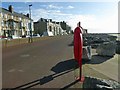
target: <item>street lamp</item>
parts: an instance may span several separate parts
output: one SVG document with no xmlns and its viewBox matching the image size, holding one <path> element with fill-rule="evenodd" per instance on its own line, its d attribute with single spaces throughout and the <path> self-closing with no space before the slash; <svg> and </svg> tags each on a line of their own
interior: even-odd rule
<svg viewBox="0 0 120 90">
<path fill-rule="evenodd" d="M 29 43 L 31 42 L 32 43 L 33 42 L 32 37 L 32 26 L 31 13 L 31 8 L 30 7 L 33 5 L 31 4 L 30 3 L 29 7 L 30 20 L 30 32 Z"/>
</svg>

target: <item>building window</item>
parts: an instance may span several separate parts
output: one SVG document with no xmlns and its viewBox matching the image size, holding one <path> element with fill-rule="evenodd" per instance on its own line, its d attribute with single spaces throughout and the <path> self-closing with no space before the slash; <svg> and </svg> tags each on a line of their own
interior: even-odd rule
<svg viewBox="0 0 120 90">
<path fill-rule="evenodd" d="M 8 22 L 6 22 L 6 26 L 8 27 Z"/>
<path fill-rule="evenodd" d="M 7 14 L 4 14 L 4 18 L 7 19 Z"/>
<path fill-rule="evenodd" d="M 50 25 L 49 27 L 49 31 L 52 31 L 52 27 Z"/>
<path fill-rule="evenodd" d="M 4 21 L 3 22 L 2 20 L 1 25 L 4 26 Z"/>
<path fill-rule="evenodd" d="M 13 22 L 13 27 L 15 28 L 17 26 L 16 22 Z"/>
<path fill-rule="evenodd" d="M 13 21 L 9 21 L 9 27 L 12 29 L 14 25 L 14 22 Z"/>
<path fill-rule="evenodd" d="M 8 16 L 8 20 L 10 18 L 10 14 L 8 14 L 7 18 Z"/>
<path fill-rule="evenodd" d="M 28 23 L 28 27 L 30 31 L 31 28 L 31 23 Z"/>
<path fill-rule="evenodd" d="M 0 17 L 3 18 L 1 11 L 0 13 Z"/>
<path fill-rule="evenodd" d="M 11 30 L 10 34 L 11 32 L 11 35 L 15 35 L 15 30 Z"/>
<path fill-rule="evenodd" d="M 20 16 L 19 19 L 20 22 L 22 20 Z"/>
<path fill-rule="evenodd" d="M 22 28 L 22 23 L 21 21 L 19 25 L 21 26 L 19 26 L 21 30 Z"/>
<path fill-rule="evenodd" d="M 13 19 L 13 15 L 12 14 L 11 19 Z"/>
</svg>

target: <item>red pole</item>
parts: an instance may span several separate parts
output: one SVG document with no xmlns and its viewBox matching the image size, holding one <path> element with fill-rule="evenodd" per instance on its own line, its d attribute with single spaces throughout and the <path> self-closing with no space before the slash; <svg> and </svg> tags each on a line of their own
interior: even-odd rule
<svg viewBox="0 0 120 90">
<path fill-rule="evenodd" d="M 79 73 L 80 72 L 79 76 L 80 78 L 80 82 L 82 79 L 82 50 L 83 42 L 82 37 L 82 33 L 80 31 L 80 36 L 79 49 L 79 61 L 78 59 L 79 65 L 79 71 L 80 69 Z"/>
</svg>

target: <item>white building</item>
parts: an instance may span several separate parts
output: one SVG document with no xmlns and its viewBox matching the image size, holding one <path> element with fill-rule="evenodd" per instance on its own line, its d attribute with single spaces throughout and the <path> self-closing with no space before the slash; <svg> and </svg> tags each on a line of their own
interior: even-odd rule
<svg viewBox="0 0 120 90">
<path fill-rule="evenodd" d="M 26 37 L 26 35 L 30 35 L 30 31 L 32 31 L 32 33 L 34 32 L 33 21 L 33 20 L 29 18 L 29 14 L 26 15 L 15 12 L 14 13 L 13 6 L 10 5 L 8 8 L 9 9 L 0 8 L 1 9 L 0 14 L 0 20 L 1 18 L 0 23 L 0 36 L 3 37 L 17 37 L 25 35 Z"/>
<path fill-rule="evenodd" d="M 34 22 L 35 33 L 37 34 L 41 34 L 45 36 L 51 36 L 62 35 L 63 31 L 63 29 L 61 27 L 60 22 L 51 21 L 53 20 L 51 19 L 47 19 L 49 20 L 45 19 L 42 18 L 36 22 Z"/>
</svg>

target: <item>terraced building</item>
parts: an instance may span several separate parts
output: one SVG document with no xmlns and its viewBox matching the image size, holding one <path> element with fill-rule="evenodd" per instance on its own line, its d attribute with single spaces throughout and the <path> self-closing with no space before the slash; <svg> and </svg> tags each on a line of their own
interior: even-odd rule
<svg viewBox="0 0 120 90">
<path fill-rule="evenodd" d="M 0 9 L 0 36 L 3 37 L 18 37 L 23 36 L 30 35 L 30 31 L 32 31 L 32 33 L 34 32 L 33 21 L 34 20 L 30 19 L 29 14 L 25 15 L 24 14 L 15 12 L 12 5 L 11 5 L 7 8 L 9 9 L 1 8 Z"/>
</svg>

